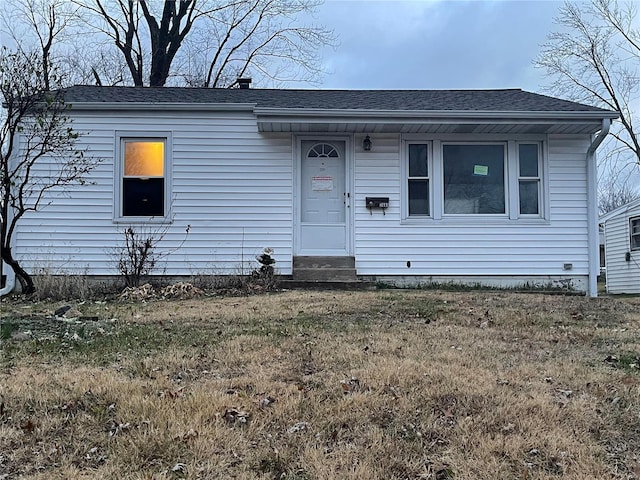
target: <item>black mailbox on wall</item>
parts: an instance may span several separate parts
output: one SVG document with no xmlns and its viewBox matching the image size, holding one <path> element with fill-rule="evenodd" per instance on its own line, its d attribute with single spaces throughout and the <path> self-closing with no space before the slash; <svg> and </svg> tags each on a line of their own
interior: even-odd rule
<svg viewBox="0 0 640 480">
<path fill-rule="evenodd" d="M 366 204 L 367 208 L 388 208 L 389 206 L 389 197 L 366 197 Z"/>
<path fill-rule="evenodd" d="M 371 214 L 373 209 L 382 209 L 384 215 L 385 209 L 389 207 L 389 197 L 366 197 L 366 208 L 370 210 Z"/>
</svg>

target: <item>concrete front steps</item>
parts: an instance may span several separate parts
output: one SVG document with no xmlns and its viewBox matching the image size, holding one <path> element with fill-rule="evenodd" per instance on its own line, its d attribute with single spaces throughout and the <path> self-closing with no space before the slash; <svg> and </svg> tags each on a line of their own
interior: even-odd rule
<svg viewBox="0 0 640 480">
<path fill-rule="evenodd" d="M 284 280 L 279 283 L 283 288 L 298 288 L 349 289 L 374 289 L 376 285 L 372 282 L 362 281 L 357 278 L 354 257 L 340 256 L 298 256 L 293 258 L 293 272 L 291 280 Z"/>
</svg>

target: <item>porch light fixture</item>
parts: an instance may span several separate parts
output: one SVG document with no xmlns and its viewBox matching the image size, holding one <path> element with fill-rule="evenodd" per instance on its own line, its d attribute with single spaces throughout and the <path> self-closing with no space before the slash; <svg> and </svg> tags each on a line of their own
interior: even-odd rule
<svg viewBox="0 0 640 480">
<path fill-rule="evenodd" d="M 366 151 L 370 151 L 372 146 L 372 143 L 370 138 L 368 134 L 363 141 L 363 149 Z"/>
</svg>

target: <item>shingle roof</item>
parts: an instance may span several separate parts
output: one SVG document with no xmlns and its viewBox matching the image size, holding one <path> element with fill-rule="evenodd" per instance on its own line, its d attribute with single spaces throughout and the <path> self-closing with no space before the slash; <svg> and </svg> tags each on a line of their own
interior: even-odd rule
<svg viewBox="0 0 640 480">
<path fill-rule="evenodd" d="M 65 90 L 65 98 L 70 104 L 93 103 L 145 103 L 160 104 L 164 103 L 181 104 L 254 104 L 259 108 L 298 109 L 337 109 L 417 111 L 561 112 L 592 112 L 613 113 L 600 108 L 516 89 L 492 90 L 333 90 L 239 89 L 223 89 L 156 87 L 120 87 L 74 86 Z"/>
</svg>

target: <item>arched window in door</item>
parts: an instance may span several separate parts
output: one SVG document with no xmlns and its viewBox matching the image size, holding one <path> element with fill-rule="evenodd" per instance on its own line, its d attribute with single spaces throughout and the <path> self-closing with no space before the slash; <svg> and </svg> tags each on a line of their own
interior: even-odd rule
<svg viewBox="0 0 640 480">
<path fill-rule="evenodd" d="M 330 144 L 326 143 L 319 143 L 312 146 L 308 153 L 307 158 L 328 158 L 335 158 L 339 157 L 339 154 L 335 147 Z"/>
</svg>

